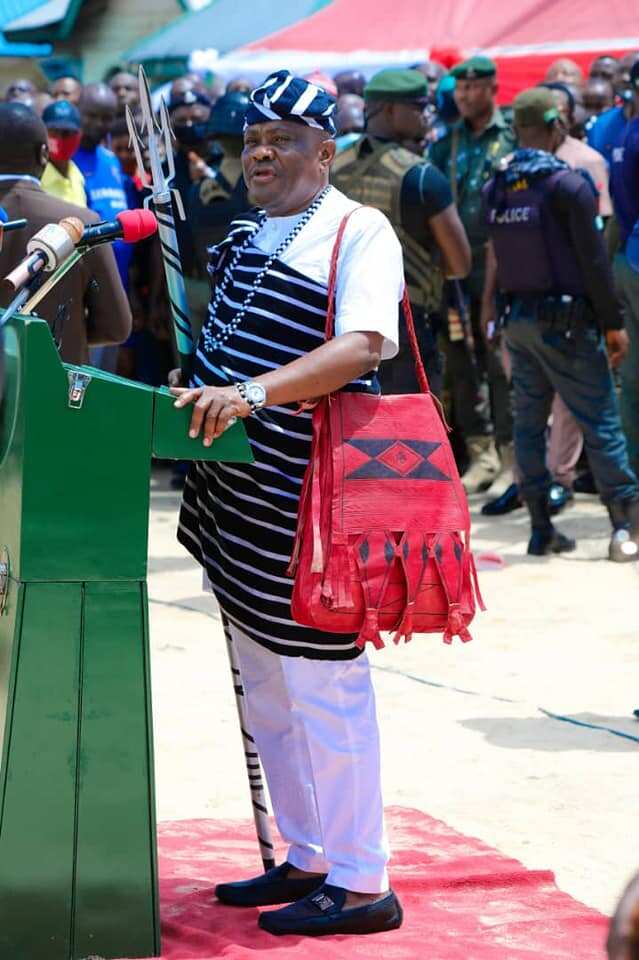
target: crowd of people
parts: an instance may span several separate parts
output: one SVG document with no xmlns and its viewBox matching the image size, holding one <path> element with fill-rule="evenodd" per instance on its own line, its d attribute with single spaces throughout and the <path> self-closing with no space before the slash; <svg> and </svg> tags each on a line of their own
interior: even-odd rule
<svg viewBox="0 0 639 960">
<path fill-rule="evenodd" d="M 543 145 L 561 169 L 574 168 L 591 193 L 582 203 L 582 220 L 594 206 L 594 226 L 580 227 L 574 199 L 566 199 L 565 248 L 550 253 L 569 271 L 571 230 L 580 229 L 575 280 L 560 305 L 547 296 L 557 278 L 542 278 L 546 289 L 526 292 L 545 296 L 549 325 L 564 341 L 575 340 L 573 318 L 585 303 L 606 340 L 615 376 L 614 391 L 602 373 L 601 392 L 587 397 L 526 365 L 514 343 L 513 300 L 519 289 L 504 283 L 499 239 L 489 227 L 486 188 L 523 140 L 513 107 L 497 107 L 498 77 L 493 61 L 479 55 L 448 70 L 434 61 L 382 72 L 368 82 L 360 73 L 345 70 L 332 77 L 316 72 L 306 78 L 336 99 L 337 155 L 330 180 L 346 195 L 382 210 L 391 221 L 402 243 L 406 276 L 432 390 L 441 397 L 454 430 L 454 445 L 467 493 L 487 493 L 483 514 L 495 517 L 528 504 L 534 529 L 546 531 L 529 544 L 530 553 L 573 548 L 574 543 L 555 534 L 550 517 L 564 509 L 578 492 L 601 493 L 624 551 L 611 541 L 611 559 L 626 560 L 633 554 L 622 531 L 629 529 L 627 504 L 635 499 L 639 456 L 639 276 L 630 257 L 639 213 L 639 52 L 620 58 L 601 56 L 592 62 L 587 78 L 575 63 L 563 57 L 552 64 L 537 88 L 537 113 L 550 136 Z M 49 155 L 40 180 L 45 193 L 109 220 L 124 209 L 143 205 L 150 173 L 138 169 L 125 120 L 125 108 L 138 109 L 138 81 L 133 72 L 118 67 L 100 83 L 82 84 L 76 76 L 59 77 L 46 91 L 18 78 L 5 91 L 4 102 L 28 107 L 46 126 Z M 222 240 L 232 220 L 250 205 L 241 166 L 243 124 L 252 84 L 240 76 L 226 84 L 188 73 L 164 88 L 175 139 L 175 180 L 187 217 L 176 225 L 195 333 L 205 321 L 209 299 L 208 248 Z M 94 346 L 91 362 L 154 385 L 162 384 L 174 363 L 169 312 L 157 240 L 132 246 L 114 244 L 115 260 L 132 315 L 131 335 L 120 346 Z M 400 331 L 400 356 L 379 370 L 384 392 L 409 392 L 417 389 L 407 339 Z M 615 426 L 618 394 L 624 435 Z M 544 121 L 541 106 L 552 103 L 552 119 Z M 533 257 L 534 242 L 522 255 Z"/>
<path fill-rule="evenodd" d="M 389 884 L 380 779 L 379 740 L 368 662 L 358 643 L 379 638 L 379 613 L 391 566 L 401 556 L 407 579 L 406 635 L 429 567 L 446 602 L 449 637 L 467 632 L 453 582 L 472 576 L 458 541 L 446 558 L 440 538 L 393 541 L 375 529 L 359 538 L 356 562 L 346 536 L 329 556 L 332 567 L 310 599 L 352 612 L 345 589 L 357 562 L 366 596 L 358 633 L 313 627 L 293 613 L 292 567 L 307 560 L 312 574 L 324 567 L 319 533 L 329 515 L 313 500 L 314 543 L 307 558 L 296 536 L 298 504 L 326 479 L 308 471 L 314 422 L 308 407 L 342 389 L 354 394 L 411 393 L 417 389 L 409 331 L 396 310 L 406 288 L 432 390 L 441 399 L 454 428 L 456 453 L 468 494 L 487 493 L 483 514 L 497 516 L 526 505 L 531 518 L 530 555 L 559 553 L 576 547 L 552 522 L 579 489 L 597 491 L 611 516 L 610 560 L 621 563 L 639 556 L 639 52 L 622 58 L 598 57 L 586 79 L 574 62 L 558 59 L 537 86 L 521 91 L 508 109 L 497 106 L 498 70 L 490 58 L 476 55 L 447 70 L 436 62 L 380 71 L 368 80 L 354 71 L 300 78 L 281 70 L 255 89 L 240 77 L 223 86 L 188 74 L 166 90 L 174 138 L 175 183 L 186 214 L 178 223 L 178 238 L 196 336 L 202 330 L 190 384 L 173 384 L 177 407 L 194 404 L 189 433 L 209 444 L 241 416 L 255 457 L 253 464 L 193 464 L 186 479 L 178 537 L 203 568 L 216 597 L 240 666 L 249 723 L 266 775 L 281 836 L 291 843 L 286 861 L 256 878 L 217 885 L 216 898 L 238 907 L 291 905 L 259 915 L 259 927 L 275 934 L 355 934 L 397 929 L 404 914 Z M 139 110 L 136 75 L 117 69 L 97 85 L 62 76 L 44 93 L 23 79 L 11 83 L 0 106 L 0 205 L 5 216 L 28 218 L 26 234 L 10 233 L 0 254 L 0 277 L 21 258 L 27 234 L 73 213 L 89 224 L 144 203 L 150 176 L 130 145 L 125 109 Z M 93 363 L 151 384 L 165 383 L 175 362 L 158 239 L 96 248 L 41 307 L 65 360 Z M 627 889 L 609 934 L 610 960 L 637 955 L 637 880 Z M 370 477 L 406 476 L 407 445 L 371 438 L 360 448 Z M 429 459 L 440 442 L 419 446 L 420 479 L 450 481 Z M 323 342 L 333 292 L 336 337 Z"/>
</svg>

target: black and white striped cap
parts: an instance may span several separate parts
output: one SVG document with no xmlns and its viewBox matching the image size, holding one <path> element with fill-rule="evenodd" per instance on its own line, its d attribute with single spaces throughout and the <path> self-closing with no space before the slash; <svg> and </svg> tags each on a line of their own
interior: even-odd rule
<svg viewBox="0 0 639 960">
<path fill-rule="evenodd" d="M 335 100 L 322 88 L 301 77 L 296 77 L 285 69 L 272 74 L 250 94 L 251 103 L 246 114 L 245 127 L 273 120 L 290 120 L 303 122 L 312 127 L 323 130 L 335 137 L 336 131 L 333 116 L 336 106 Z"/>
</svg>

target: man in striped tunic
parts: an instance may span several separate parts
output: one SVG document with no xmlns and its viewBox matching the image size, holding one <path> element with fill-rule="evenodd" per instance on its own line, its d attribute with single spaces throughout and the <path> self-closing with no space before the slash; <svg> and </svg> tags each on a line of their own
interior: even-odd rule
<svg viewBox="0 0 639 960">
<path fill-rule="evenodd" d="M 292 904 L 260 915 L 260 926 L 273 933 L 309 934 L 362 933 L 393 929 L 401 924 L 401 907 L 389 885 L 380 780 L 379 737 L 368 662 L 351 635 L 325 633 L 295 624 L 291 612 L 292 581 L 286 574 L 294 540 L 298 502 L 311 444 L 311 413 L 297 409 L 301 402 L 343 389 L 379 392 L 375 370 L 398 352 L 398 304 L 403 293 L 402 250 L 389 223 L 380 211 L 361 207 L 347 224 L 337 268 L 335 339 L 323 342 L 330 260 L 340 221 L 357 206 L 327 183 L 335 152 L 332 98 L 312 83 L 280 70 L 252 94 L 244 135 L 243 170 L 255 213 L 233 223 L 227 238 L 211 251 L 212 299 L 197 351 L 191 387 L 180 390 L 176 405 L 194 404 L 190 433 L 209 445 L 237 416 L 244 419 L 255 460 L 248 465 L 194 463 L 186 483 L 178 538 L 203 566 L 229 628 L 240 663 L 250 725 L 263 763 L 279 831 L 289 845 L 287 862 L 257 878 L 216 887 L 219 900 L 240 906 Z"/>
</svg>

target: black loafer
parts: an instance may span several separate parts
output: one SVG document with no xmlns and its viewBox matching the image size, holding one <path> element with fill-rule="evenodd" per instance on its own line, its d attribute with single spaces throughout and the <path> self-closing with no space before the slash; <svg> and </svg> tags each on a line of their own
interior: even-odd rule
<svg viewBox="0 0 639 960">
<path fill-rule="evenodd" d="M 312 894 L 280 910 L 262 913 L 259 918 L 259 927 L 275 935 L 292 935 L 315 936 L 343 934 L 363 934 L 383 932 L 401 927 L 403 913 L 400 903 L 392 890 L 382 899 L 365 906 L 344 909 L 347 891 L 341 887 L 325 884 Z"/>
<path fill-rule="evenodd" d="M 573 491 L 559 483 L 552 483 L 548 492 L 548 506 L 550 515 L 557 515 L 570 503 L 574 502 L 574 496 Z"/>
<path fill-rule="evenodd" d="M 242 907 L 252 907 L 291 903 L 316 891 L 323 883 L 325 876 L 296 879 L 287 879 L 292 865 L 285 862 L 259 876 L 248 880 L 218 884 L 215 888 L 215 894 L 218 900 L 225 904 Z"/>
<path fill-rule="evenodd" d="M 518 486 L 512 483 L 500 496 L 484 504 L 481 510 L 482 515 L 487 516 L 495 516 L 504 515 L 517 509 L 522 507 L 523 503 L 519 495 Z"/>
</svg>

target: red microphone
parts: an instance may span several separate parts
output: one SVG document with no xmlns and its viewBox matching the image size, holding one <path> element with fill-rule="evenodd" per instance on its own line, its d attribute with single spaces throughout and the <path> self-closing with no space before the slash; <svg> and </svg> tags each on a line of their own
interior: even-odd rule
<svg viewBox="0 0 639 960">
<path fill-rule="evenodd" d="M 119 239 L 126 243 L 135 243 L 145 239 L 156 233 L 158 228 L 156 217 L 151 211 L 143 209 L 121 211 L 114 221 L 106 221 L 85 227 L 77 218 L 67 218 L 61 221 L 61 225 L 73 222 L 74 226 L 79 225 L 78 238 L 76 244 L 80 250 Z"/>
</svg>

